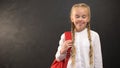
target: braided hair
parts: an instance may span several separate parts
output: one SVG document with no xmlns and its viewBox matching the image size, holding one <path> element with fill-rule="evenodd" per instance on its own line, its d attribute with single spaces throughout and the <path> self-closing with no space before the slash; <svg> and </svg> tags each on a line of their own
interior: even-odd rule
<svg viewBox="0 0 120 68">
<path fill-rule="evenodd" d="M 88 14 L 89 18 L 89 23 L 88 21 L 86 26 L 87 28 L 88 38 L 90 45 L 90 50 L 89 55 L 90 61 L 89 62 L 91 66 L 93 63 L 93 50 L 91 37 L 90 28 L 90 20 L 91 16 L 90 12 L 90 8 L 87 4 L 83 3 L 79 3 L 74 5 L 73 5 L 71 9 L 70 16 L 71 18 L 72 14 L 72 10 L 73 12 L 74 8 L 77 8 L 82 7 L 87 8 L 87 9 L 89 13 L 88 12 L 89 16 Z M 73 45 L 71 52 L 72 64 L 73 68 L 75 68 L 75 61 L 76 51 L 74 43 L 75 41 L 75 26 L 73 22 L 71 20 L 71 31 L 72 35 Z"/>
</svg>

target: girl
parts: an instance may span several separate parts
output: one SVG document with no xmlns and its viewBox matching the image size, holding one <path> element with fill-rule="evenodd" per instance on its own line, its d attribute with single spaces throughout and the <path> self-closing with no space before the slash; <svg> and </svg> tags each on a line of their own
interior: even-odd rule
<svg viewBox="0 0 120 68">
<path fill-rule="evenodd" d="M 77 4 L 73 5 L 72 9 L 71 10 L 70 16 L 71 22 L 71 26 L 72 40 L 69 40 L 65 41 L 65 37 L 64 32 L 61 36 L 61 38 L 59 42 L 59 46 L 55 56 L 57 61 L 61 61 L 61 60 L 65 59 L 66 55 L 66 51 L 71 47 L 72 47 L 71 52 L 71 53 L 67 66 L 67 68 L 103 68 L 102 61 L 101 48 L 100 39 L 98 33 L 92 30 L 90 30 L 90 17 L 91 19 L 90 9 L 88 5 L 84 3 L 79 3 L 81 4 Z"/>
</svg>

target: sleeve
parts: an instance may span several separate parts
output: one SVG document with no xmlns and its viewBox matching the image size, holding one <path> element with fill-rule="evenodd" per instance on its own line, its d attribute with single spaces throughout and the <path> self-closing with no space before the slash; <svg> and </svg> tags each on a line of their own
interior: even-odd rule
<svg viewBox="0 0 120 68">
<path fill-rule="evenodd" d="M 66 52 L 65 54 L 61 54 L 60 51 L 62 47 L 62 45 L 65 40 L 65 36 L 66 35 L 62 34 L 60 39 L 58 48 L 55 56 L 56 58 L 56 60 L 60 61 L 64 59 L 66 56 Z"/>
<path fill-rule="evenodd" d="M 98 34 L 99 33 L 95 33 L 94 44 L 94 68 L 103 68 L 102 58 L 102 54 L 101 47 L 100 38 Z"/>
</svg>

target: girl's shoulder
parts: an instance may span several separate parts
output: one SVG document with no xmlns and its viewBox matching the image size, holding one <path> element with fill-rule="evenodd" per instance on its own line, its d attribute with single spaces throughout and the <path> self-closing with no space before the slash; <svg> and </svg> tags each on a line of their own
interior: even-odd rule
<svg viewBox="0 0 120 68">
<path fill-rule="evenodd" d="M 90 31 L 92 36 L 95 37 L 99 37 L 99 36 L 98 32 L 97 32 L 93 30 Z"/>
<path fill-rule="evenodd" d="M 61 36 L 62 37 L 66 36 L 65 35 L 65 33 L 71 33 L 71 31 L 66 31 L 62 33 Z"/>
<path fill-rule="evenodd" d="M 71 33 L 71 31 L 66 31 L 62 33 L 61 33 L 60 37 L 63 38 L 65 38 L 65 33 Z"/>
</svg>

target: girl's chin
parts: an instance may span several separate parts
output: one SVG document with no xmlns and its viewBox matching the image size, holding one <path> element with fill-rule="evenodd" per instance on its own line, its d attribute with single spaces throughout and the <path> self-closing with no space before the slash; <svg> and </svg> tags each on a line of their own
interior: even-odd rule
<svg viewBox="0 0 120 68">
<path fill-rule="evenodd" d="M 78 32 L 82 31 L 85 27 L 79 27 L 75 30 Z"/>
</svg>

